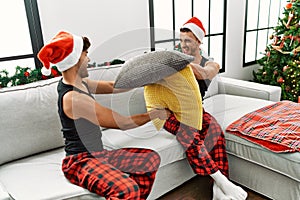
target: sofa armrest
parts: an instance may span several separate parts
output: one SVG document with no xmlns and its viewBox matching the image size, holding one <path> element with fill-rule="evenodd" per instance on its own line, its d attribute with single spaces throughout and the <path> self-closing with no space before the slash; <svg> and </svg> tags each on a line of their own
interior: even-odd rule
<svg viewBox="0 0 300 200">
<path fill-rule="evenodd" d="M 0 183 L 0 200 L 11 200 L 10 196 L 6 191 L 3 185 Z"/>
<path fill-rule="evenodd" d="M 280 101 L 281 95 L 281 88 L 278 86 L 274 86 L 257 83 L 248 81 L 225 77 L 221 77 L 218 82 L 218 90 L 220 94 L 228 94 L 242 96 L 256 98 L 268 100 L 276 102 L 276 101 Z"/>
</svg>

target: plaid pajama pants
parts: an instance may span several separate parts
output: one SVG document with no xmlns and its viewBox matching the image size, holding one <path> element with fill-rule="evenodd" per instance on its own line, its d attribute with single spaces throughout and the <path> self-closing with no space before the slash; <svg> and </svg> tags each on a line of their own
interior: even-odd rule
<svg viewBox="0 0 300 200">
<path fill-rule="evenodd" d="M 160 158 L 158 154 L 152 150 L 147 149 L 129 148 L 122 148 L 124 149 L 112 150 L 111 151 L 105 150 L 98 152 L 94 152 L 90 153 L 86 152 L 73 155 L 66 156 L 62 163 L 62 169 L 67 179 L 72 183 L 87 189 L 92 192 L 104 197 L 109 200 L 124 199 L 132 200 L 139 199 L 146 199 L 150 192 L 160 163 Z"/>
<path fill-rule="evenodd" d="M 227 155 L 225 149 L 225 139 L 224 134 L 220 126 L 214 117 L 209 114 L 203 110 L 203 119 L 202 130 L 198 130 L 181 123 L 176 119 L 174 115 L 170 116 L 164 125 L 164 128 L 169 132 L 177 136 L 175 137 L 183 147 L 186 153 L 187 158 L 194 172 L 199 175 L 209 175 L 219 170 L 226 176 L 228 177 L 228 164 Z"/>
</svg>

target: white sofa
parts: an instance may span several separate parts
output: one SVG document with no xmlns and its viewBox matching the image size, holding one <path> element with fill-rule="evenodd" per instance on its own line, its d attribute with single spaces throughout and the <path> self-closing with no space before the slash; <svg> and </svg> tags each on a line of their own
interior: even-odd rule
<svg viewBox="0 0 300 200">
<path fill-rule="evenodd" d="M 84 189 L 69 183 L 61 171 L 61 161 L 64 155 L 62 135 L 60 131 L 61 127 L 57 112 L 57 99 L 56 86 L 59 78 L 52 79 L 10 88 L 0 89 L 0 144 L 1 148 L 0 167 L 0 200 L 13 199 L 19 200 L 66 199 L 104 199 Z M 231 134 L 225 133 L 226 137 L 230 169 L 230 179 L 273 199 L 284 200 L 298 200 L 300 195 L 300 153 L 276 154 Z M 155 199 L 186 181 L 194 175 L 186 160 L 183 150 L 173 135 L 163 130 L 157 132 L 150 122 L 140 127 L 127 131 L 123 131 L 111 129 L 103 129 L 103 140 L 105 148 L 111 149 L 123 147 L 144 147 L 156 150 L 161 155 L 161 164 L 151 193 L 148 199 Z M 247 113 L 280 100 L 280 87 L 264 85 L 218 76 L 212 83 L 205 97 L 204 108 L 217 118 L 224 130 L 232 122 Z M 145 104 L 143 96 L 143 88 L 138 88 L 125 93 L 109 95 L 95 95 L 97 101 L 125 115 L 145 112 Z M 90 78 L 95 79 L 114 80 L 121 66 L 117 65 L 108 67 L 101 67 L 90 69 Z"/>
</svg>

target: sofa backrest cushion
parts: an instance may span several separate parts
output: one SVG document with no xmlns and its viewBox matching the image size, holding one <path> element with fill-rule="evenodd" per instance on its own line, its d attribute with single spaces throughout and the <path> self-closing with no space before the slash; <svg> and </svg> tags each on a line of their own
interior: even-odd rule
<svg viewBox="0 0 300 200">
<path fill-rule="evenodd" d="M 218 83 L 220 80 L 220 79 L 219 75 L 218 75 L 214 77 L 211 82 L 209 86 L 207 91 L 206 91 L 204 96 L 203 98 L 205 99 L 209 97 L 213 96 L 219 93 L 218 84 Z"/>
<path fill-rule="evenodd" d="M 64 144 L 61 133 L 61 126 L 57 112 L 57 96 L 56 87 L 60 77 L 28 84 L 21 86 L 16 86 L 8 88 L 4 88 L 0 90 L 0 143 L 1 149 L 0 164 L 41 152 L 63 146 Z"/>
</svg>

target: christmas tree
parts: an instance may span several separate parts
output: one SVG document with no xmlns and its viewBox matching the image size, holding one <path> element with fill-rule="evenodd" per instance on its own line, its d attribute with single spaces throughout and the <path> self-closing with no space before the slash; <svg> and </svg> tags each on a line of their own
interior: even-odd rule
<svg viewBox="0 0 300 200">
<path fill-rule="evenodd" d="M 277 25 L 274 29 L 273 33 L 270 37 L 271 42 L 268 45 L 265 50 L 264 55 L 258 62 L 262 67 L 256 71 L 253 71 L 254 81 L 265 84 L 274 85 L 280 86 L 282 90 L 281 100 L 288 100 L 298 102 L 298 98 L 300 95 L 300 24 L 299 20 L 300 14 L 300 0 L 289 0 L 284 9 L 282 19 L 279 19 Z"/>
</svg>

